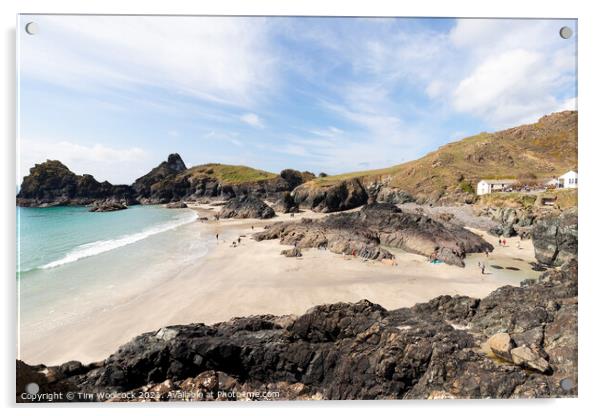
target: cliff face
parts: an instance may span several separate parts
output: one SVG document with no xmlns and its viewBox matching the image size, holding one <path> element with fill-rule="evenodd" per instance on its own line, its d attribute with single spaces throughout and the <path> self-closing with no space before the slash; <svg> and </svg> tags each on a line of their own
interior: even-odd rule
<svg viewBox="0 0 602 416">
<path fill-rule="evenodd" d="M 86 205 L 99 200 L 111 200 L 123 202 L 130 205 L 136 203 L 135 192 L 129 185 L 113 185 L 106 181 L 101 183 L 97 181 L 90 175 L 76 175 L 60 162 L 55 160 L 49 160 L 31 168 L 29 175 L 25 177 L 17 197 L 17 204 L 23 206 L 82 205 Z"/>
<path fill-rule="evenodd" d="M 187 168 L 179 154 L 170 154 L 168 159 L 137 180 L 131 185 L 113 185 L 108 182 L 97 182 L 92 175 L 76 175 L 59 161 L 48 161 L 35 165 L 24 179 L 16 203 L 21 206 L 41 207 L 59 205 L 87 205 L 105 202 L 117 202 L 129 205 L 140 203 L 147 204 L 158 204 L 176 202 L 186 198 L 199 200 L 209 198 L 229 199 L 245 195 L 277 201 L 296 186 L 314 178 L 313 174 L 289 169 L 285 170 L 279 175 L 247 167 L 216 164 L 208 164 Z"/>
<path fill-rule="evenodd" d="M 194 400 L 216 400 L 220 394 L 229 399 L 246 398 L 245 392 L 279 392 L 278 396 L 252 396 L 256 400 L 340 399 L 410 399 L 576 397 L 577 391 L 577 266 L 575 261 L 568 261 L 561 270 L 546 271 L 537 281 L 527 281 L 520 287 L 504 286 L 481 300 L 462 296 L 440 296 L 426 303 L 390 311 L 368 301 L 316 306 L 300 316 L 250 316 L 212 325 L 196 324 L 170 326 L 138 336 L 102 362 L 86 365 L 72 361 L 56 367 L 32 366 L 17 362 L 17 401 L 26 381 L 36 380 L 42 392 L 58 391 L 107 392 L 132 392 L 122 400 L 139 400 L 150 395 L 150 400 L 180 400 L 188 395 L 194 395 Z"/>
</svg>

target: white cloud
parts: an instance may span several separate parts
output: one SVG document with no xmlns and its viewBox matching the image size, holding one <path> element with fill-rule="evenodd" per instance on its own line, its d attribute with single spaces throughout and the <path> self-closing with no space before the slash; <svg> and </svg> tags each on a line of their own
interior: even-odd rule
<svg viewBox="0 0 602 416">
<path fill-rule="evenodd" d="M 98 143 L 89 146 L 78 144 L 65 140 L 58 141 L 33 139 L 21 139 L 20 144 L 20 163 L 17 181 L 20 183 L 23 177 L 29 173 L 29 169 L 37 163 L 41 163 L 47 160 L 59 160 L 75 173 L 80 174 L 91 174 L 99 181 L 107 180 L 114 184 L 123 183 L 125 177 L 128 184 L 151 169 L 149 153 L 139 147 L 114 148 Z"/>
<path fill-rule="evenodd" d="M 254 127 L 260 128 L 264 128 L 264 124 L 260 117 L 256 114 L 252 113 L 246 113 L 241 116 L 240 119 L 243 122 Z"/>
<path fill-rule="evenodd" d="M 40 35 L 21 38 L 20 69 L 27 75 L 65 87 L 98 92 L 106 89 L 132 91 L 144 86 L 166 89 L 170 92 L 237 106 L 248 106 L 275 86 L 275 58 L 270 52 L 266 28 L 261 19 L 219 17 L 133 16 L 38 16 L 36 20 L 41 28 Z"/>
<path fill-rule="evenodd" d="M 452 96 L 452 105 L 457 111 L 469 113 L 481 117 L 494 127 L 505 127 L 517 124 L 534 121 L 542 115 L 555 111 L 560 105 L 554 94 L 556 88 L 562 82 L 561 75 L 549 61 L 549 57 L 542 53 L 520 49 L 513 49 L 498 55 L 491 56 L 479 65 L 465 78 L 460 81 Z"/>
</svg>

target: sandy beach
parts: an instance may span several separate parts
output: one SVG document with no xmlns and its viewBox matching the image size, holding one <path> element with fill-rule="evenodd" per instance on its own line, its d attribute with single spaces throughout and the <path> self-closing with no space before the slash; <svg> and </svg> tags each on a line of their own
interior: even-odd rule
<svg viewBox="0 0 602 416">
<path fill-rule="evenodd" d="M 500 247 L 496 238 L 481 230 L 474 230 L 494 245 L 496 250 L 487 257 L 483 254 L 468 256 L 465 268 L 427 262 L 424 257 L 392 249 L 398 265 L 393 266 L 379 262 L 362 260 L 315 249 L 304 250 L 301 258 L 285 258 L 279 251 L 290 247 L 281 245 L 277 240 L 256 242 L 250 236 L 270 222 L 324 216 L 313 212 L 305 212 L 294 216 L 283 215 L 271 220 L 211 220 L 220 207 L 196 206 L 200 217 L 208 217 L 210 221 L 199 221 L 180 227 L 176 232 L 184 238 L 220 234 L 206 256 L 190 264 L 173 264 L 170 270 L 177 270 L 152 281 L 149 285 L 131 285 L 127 288 L 117 288 L 123 301 L 107 309 L 100 298 L 97 305 L 86 305 L 76 320 L 52 329 L 23 333 L 21 339 L 21 359 L 31 363 L 57 364 L 70 360 L 78 360 L 85 363 L 103 359 L 136 335 L 169 325 L 201 322 L 209 324 L 240 316 L 263 314 L 300 314 L 314 305 L 337 302 L 351 302 L 367 299 L 389 309 L 411 306 L 443 294 L 482 297 L 501 286 L 518 285 L 522 279 L 538 276 L 527 263 L 534 261 L 532 242 L 524 239 L 517 247 L 518 237 L 507 239 L 507 246 Z M 486 261 L 486 274 L 482 274 L 476 263 Z M 242 242 L 235 248 L 232 244 L 239 236 Z"/>
</svg>

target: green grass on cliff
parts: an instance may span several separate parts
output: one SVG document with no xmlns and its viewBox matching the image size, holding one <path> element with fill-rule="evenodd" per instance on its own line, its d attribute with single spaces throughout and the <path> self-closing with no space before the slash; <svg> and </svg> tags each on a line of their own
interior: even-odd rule
<svg viewBox="0 0 602 416">
<path fill-rule="evenodd" d="M 198 176 L 208 176 L 216 178 L 222 183 L 232 185 L 254 182 L 273 179 L 279 176 L 277 174 L 244 166 L 217 164 L 207 164 L 188 169 L 193 177 Z"/>
<path fill-rule="evenodd" d="M 475 188 L 479 180 L 485 178 L 512 178 L 530 180 L 541 180 L 557 176 L 577 167 L 577 113 L 567 111 L 542 117 L 537 123 L 517 127 L 494 133 L 482 133 L 447 144 L 419 159 L 382 169 L 354 172 L 314 179 L 303 186 L 322 187 L 334 185 L 341 181 L 356 178 L 366 183 L 378 180 L 386 180 L 390 186 L 402 189 L 416 196 L 423 195 L 454 193 L 459 190 L 464 193 Z"/>
</svg>

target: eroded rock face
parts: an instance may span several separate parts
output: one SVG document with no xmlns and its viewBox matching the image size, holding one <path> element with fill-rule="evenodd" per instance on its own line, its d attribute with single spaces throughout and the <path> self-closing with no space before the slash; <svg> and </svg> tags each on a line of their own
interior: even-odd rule
<svg viewBox="0 0 602 416">
<path fill-rule="evenodd" d="M 290 193 L 291 192 L 284 192 L 278 201 L 274 204 L 273 208 L 276 212 L 287 213 L 294 213 L 299 212 L 299 207 Z"/>
<path fill-rule="evenodd" d="M 274 217 L 275 213 L 273 209 L 259 199 L 252 196 L 244 195 L 230 200 L 223 206 L 219 214 L 220 218 L 253 218 L 266 219 Z"/>
<path fill-rule="evenodd" d="M 572 208 L 562 212 L 560 215 L 549 215 L 539 219 L 534 226 L 532 230 L 532 238 L 535 251 L 535 257 L 539 262 L 547 265 L 556 266 L 562 265 L 569 260 L 577 257 L 577 243 L 578 225 L 577 208 Z"/>
<path fill-rule="evenodd" d="M 17 378 L 37 380 L 43 391 L 66 387 L 91 393 L 156 391 L 165 400 L 183 400 L 175 392 L 221 392 L 280 391 L 280 397 L 253 397 L 257 400 L 298 399 L 383 399 L 559 397 L 577 395 L 577 292 L 576 261 L 570 261 L 561 269 L 544 273 L 539 281 L 531 281 L 520 287 L 503 287 L 482 300 L 461 296 L 440 296 L 426 303 L 390 311 L 368 301 L 317 306 L 298 317 L 265 315 L 240 318 L 210 326 L 198 324 L 172 326 L 138 336 L 102 362 L 87 366 L 72 361 L 59 367 L 31 366 L 19 362 Z M 479 347 L 492 335 L 503 331 L 507 333 L 498 345 L 502 350 L 512 347 L 509 358 L 493 359 Z M 198 400 L 216 400 L 209 395 L 200 395 Z M 570 380 L 568 389 L 561 387 L 561 380 Z M 231 399 L 249 398 L 234 395 Z"/>
<path fill-rule="evenodd" d="M 326 248 L 335 253 L 352 255 L 375 260 L 389 259 L 395 257 L 381 245 L 400 248 L 407 251 L 443 261 L 446 263 L 463 267 L 466 254 L 475 252 L 492 251 L 493 247 L 479 236 L 459 226 L 444 224 L 422 215 L 403 212 L 393 204 L 369 204 L 358 212 L 334 214 L 319 220 L 304 219 L 299 222 L 277 223 L 272 225 L 266 230 L 253 236 L 258 241 L 269 239 L 280 239 L 282 244 L 295 245 L 301 248 Z"/>
<path fill-rule="evenodd" d="M 318 186 L 311 184 L 299 186 L 293 190 L 292 194 L 295 201 L 300 207 L 310 209 L 316 212 L 335 212 L 347 210 L 361 206 L 368 202 L 368 194 L 361 183 L 358 179 L 351 179 L 329 186 Z"/>
<path fill-rule="evenodd" d="M 24 179 L 17 197 L 17 205 L 29 207 L 40 207 L 64 205 L 88 205 L 96 201 L 110 200 L 131 205 L 136 203 L 135 193 L 131 187 L 126 185 L 113 185 L 106 181 L 98 182 L 90 175 L 76 175 L 60 162 L 55 160 L 47 160 L 46 162 L 36 165 L 30 169 L 30 173 Z"/>
<path fill-rule="evenodd" d="M 145 175 L 137 179 L 132 186 L 140 198 L 146 198 L 157 197 L 153 194 L 158 190 L 153 188 L 153 186 L 168 178 L 175 176 L 176 174 L 186 170 L 186 166 L 179 154 L 175 153 L 169 155 L 166 161 L 164 161 Z"/>
</svg>

